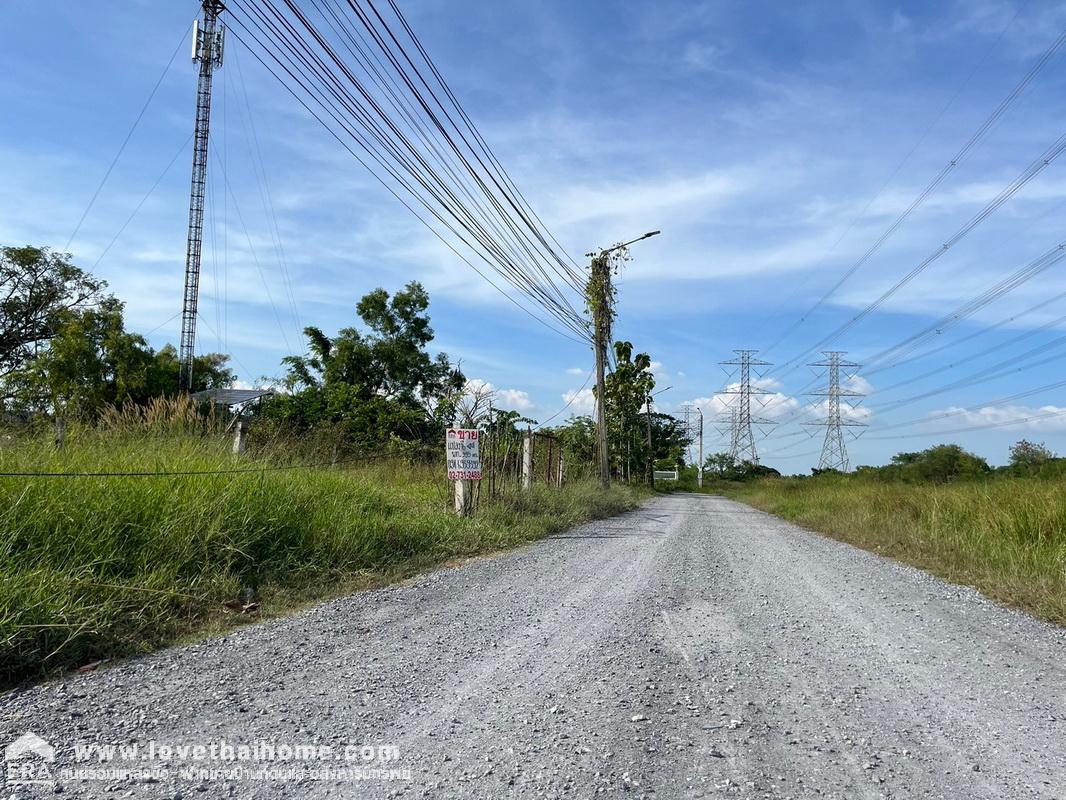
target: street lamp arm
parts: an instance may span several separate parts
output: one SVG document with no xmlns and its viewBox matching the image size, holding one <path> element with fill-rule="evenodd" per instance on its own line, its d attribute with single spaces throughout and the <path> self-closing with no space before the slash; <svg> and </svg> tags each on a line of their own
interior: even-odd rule
<svg viewBox="0 0 1066 800">
<path fill-rule="evenodd" d="M 599 255 L 603 256 L 620 249 L 627 247 L 632 244 L 654 236 L 660 234 L 661 230 L 654 230 L 627 242 L 616 245 L 612 247 L 601 250 Z"/>
</svg>

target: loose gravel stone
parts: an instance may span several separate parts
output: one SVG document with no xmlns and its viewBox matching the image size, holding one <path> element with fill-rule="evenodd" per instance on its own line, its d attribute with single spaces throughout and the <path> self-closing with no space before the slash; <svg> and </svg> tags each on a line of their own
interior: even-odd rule
<svg viewBox="0 0 1066 800">
<path fill-rule="evenodd" d="M 353 780 L 300 774 L 286 780 L 180 776 L 178 767 L 233 768 L 232 761 L 169 761 L 170 773 L 152 784 L 139 777 L 59 782 L 65 796 L 92 798 L 487 798 L 626 797 L 673 798 L 1066 798 L 1066 637 L 1063 630 L 994 604 L 973 591 L 804 530 L 721 497 L 679 494 L 656 499 L 635 512 L 577 528 L 515 551 L 427 574 L 398 585 L 329 602 L 299 614 L 0 697 L 0 745 L 32 730 L 56 748 L 55 769 L 74 766 L 74 743 L 197 745 L 211 743 L 354 746 L 357 766 L 366 745 L 375 765 L 408 770 L 409 778 Z M 344 767 L 351 762 L 252 761 L 243 767 Z M 3 798 L 54 796 L 52 787 L 6 787 Z"/>
</svg>

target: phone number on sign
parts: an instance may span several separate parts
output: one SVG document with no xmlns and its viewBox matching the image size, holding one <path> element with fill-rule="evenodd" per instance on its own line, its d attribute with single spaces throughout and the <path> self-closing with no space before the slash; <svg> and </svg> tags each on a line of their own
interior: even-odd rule
<svg viewBox="0 0 1066 800">
<path fill-rule="evenodd" d="M 448 480 L 481 480 L 482 476 L 481 470 L 448 470 Z"/>
</svg>

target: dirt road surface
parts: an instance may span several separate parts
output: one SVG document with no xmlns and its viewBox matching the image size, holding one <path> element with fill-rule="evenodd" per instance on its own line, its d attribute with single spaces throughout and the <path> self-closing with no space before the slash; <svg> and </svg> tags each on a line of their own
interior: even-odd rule
<svg viewBox="0 0 1066 800">
<path fill-rule="evenodd" d="M 3 797 L 292 798 L 768 797 L 773 798 L 1066 798 L 1066 637 L 1063 630 L 993 604 L 974 593 L 716 496 L 676 495 L 656 499 L 638 511 L 581 527 L 515 551 L 428 574 L 401 585 L 330 602 L 293 617 L 247 628 L 227 636 L 0 697 L 0 744 L 32 731 L 56 750 L 49 772 L 58 783 L 4 787 Z M 309 758 L 279 758 L 285 748 L 309 743 L 330 748 Z M 84 749 L 99 744 L 138 746 L 109 758 Z M 97 770 L 89 779 L 66 777 L 74 767 Z"/>
</svg>

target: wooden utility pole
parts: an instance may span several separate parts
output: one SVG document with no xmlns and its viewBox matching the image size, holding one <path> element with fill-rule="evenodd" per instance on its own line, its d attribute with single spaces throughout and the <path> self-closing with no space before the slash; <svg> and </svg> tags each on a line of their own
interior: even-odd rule
<svg viewBox="0 0 1066 800">
<path fill-rule="evenodd" d="M 611 253 L 623 250 L 622 259 L 629 245 L 660 234 L 656 229 L 630 241 L 601 250 L 598 254 L 588 253 L 592 257 L 589 281 L 586 287 L 586 300 L 592 316 L 592 328 L 596 367 L 596 444 L 600 481 L 604 490 L 610 487 L 610 467 L 607 437 L 605 401 L 606 397 L 605 372 L 612 327 L 614 294 L 611 282 Z"/>
<path fill-rule="evenodd" d="M 596 379 L 596 422 L 597 458 L 601 488 L 608 489 L 610 484 L 610 472 L 605 409 L 606 392 L 605 375 L 608 341 L 610 337 L 610 320 L 611 278 L 608 254 L 604 252 L 593 259 L 591 266 L 591 276 L 590 285 L 594 288 L 596 297 L 590 298 L 593 321 Z"/>
</svg>

